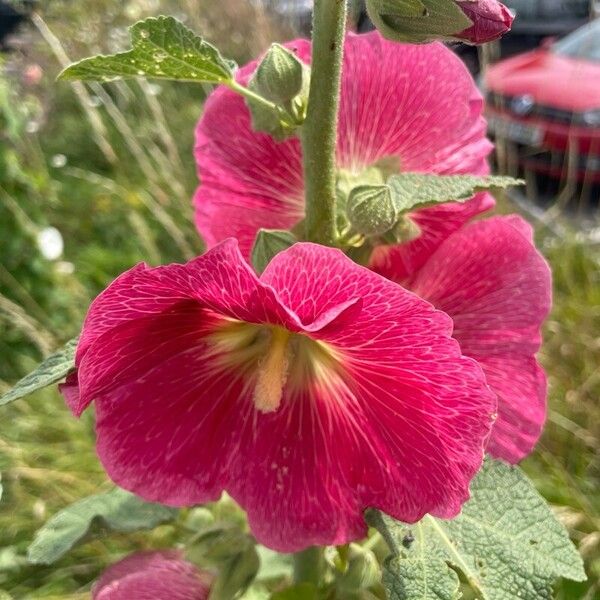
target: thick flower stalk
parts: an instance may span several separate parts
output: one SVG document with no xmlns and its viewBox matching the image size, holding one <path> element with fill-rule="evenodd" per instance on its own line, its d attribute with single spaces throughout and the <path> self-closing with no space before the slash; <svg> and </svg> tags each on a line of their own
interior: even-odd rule
<svg viewBox="0 0 600 600">
<path fill-rule="evenodd" d="M 212 577 L 209 573 L 200 571 L 196 566 L 183 559 L 180 552 L 173 550 L 142 552 L 131 555 L 109 567 L 94 585 L 92 591 L 92 600 L 208 600 Z"/>
<path fill-rule="evenodd" d="M 446 174 L 485 174 L 489 172 L 486 158 L 493 146 L 485 137 L 486 125 L 482 115 L 483 100 L 465 66 L 450 50 L 437 43 L 421 46 L 399 44 L 385 40 L 376 32 L 361 36 L 347 35 L 342 75 L 337 154 L 338 180 L 340 184 L 382 181 L 388 175 L 399 170 Z M 195 195 L 196 221 L 199 230 L 209 247 L 230 236 L 238 238 L 243 254 L 248 256 L 259 227 L 286 229 L 296 226 L 304 217 L 304 186 L 301 143 L 296 137 L 279 144 L 269 136 L 252 130 L 250 115 L 243 99 L 227 88 L 220 87 L 209 98 L 197 128 L 196 156 L 201 184 Z M 395 247 L 392 255 L 398 278 L 410 275 L 443 240 L 473 216 L 493 206 L 493 198 L 487 194 L 480 194 L 465 204 L 453 203 L 417 211 L 411 216 L 421 232 L 417 238 Z M 288 44 L 304 62 L 309 62 L 311 49 L 309 41 L 297 40 Z M 239 82 L 248 82 L 257 64 L 251 63 L 238 71 Z M 374 260 L 377 266 L 380 261 L 376 253 Z"/>
<path fill-rule="evenodd" d="M 216 500 L 224 489 L 247 511 L 250 527 L 259 541 L 279 551 L 295 551 L 313 545 L 343 544 L 367 534 L 362 512 L 368 507 L 376 507 L 405 522 L 415 522 L 426 513 L 449 518 L 455 516 L 468 496 L 469 482 L 480 466 L 497 405 L 477 362 L 462 355 L 452 333 L 452 320 L 413 293 L 346 258 L 340 250 L 300 243 L 276 256 L 259 279 L 244 260 L 235 241 L 229 240 L 188 264 L 153 268 L 140 265 L 121 276 L 93 302 L 85 322 L 76 355 L 77 373 L 62 387 L 70 406 L 77 416 L 93 401 L 96 408 L 97 451 L 111 479 L 146 499 L 181 506 Z"/>
</svg>

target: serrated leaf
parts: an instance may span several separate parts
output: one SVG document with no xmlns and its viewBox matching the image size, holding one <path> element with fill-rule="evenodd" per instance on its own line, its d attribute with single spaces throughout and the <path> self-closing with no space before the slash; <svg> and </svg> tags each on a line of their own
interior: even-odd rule
<svg viewBox="0 0 600 600">
<path fill-rule="evenodd" d="M 283 230 L 278 230 L 260 229 L 256 237 L 251 253 L 251 261 L 254 268 L 258 274 L 262 273 L 268 264 L 276 254 L 290 247 L 297 242 L 296 238 L 291 232 Z"/>
<path fill-rule="evenodd" d="M 435 39 L 454 39 L 455 35 L 472 25 L 472 21 L 466 16 L 454 0 L 421 0 L 417 2 L 410 0 L 367 0 L 367 10 L 374 24 L 384 37 L 397 41 L 414 42 L 418 43 L 431 41 Z"/>
<path fill-rule="evenodd" d="M 96 523 L 114 531 L 127 532 L 152 528 L 175 517 L 177 510 L 163 505 L 146 502 L 134 495 L 121 489 L 117 488 L 109 492 L 88 497 L 73 504 L 56 514 L 37 532 L 34 540 L 28 549 L 28 559 L 33 564 L 50 564 L 59 559 L 75 545 L 82 540 Z"/>
<path fill-rule="evenodd" d="M 16 383 L 14 387 L 0 397 L 0 406 L 4 405 L 28 395 L 33 392 L 58 382 L 64 378 L 75 368 L 74 361 L 75 352 L 78 340 L 73 339 L 57 352 L 48 357 L 33 371 Z"/>
<path fill-rule="evenodd" d="M 510 186 L 524 184 L 522 180 L 504 176 L 486 176 L 480 177 L 468 175 L 443 175 L 408 173 L 403 173 L 389 178 L 388 183 L 392 192 L 392 196 L 399 214 L 409 211 L 448 202 L 463 202 L 469 199 L 478 192 L 493 189 L 502 189 Z"/>
<path fill-rule="evenodd" d="M 422 600 L 453 600 L 457 587 L 456 575 L 446 564 L 463 573 L 470 585 L 482 600 L 551 600 L 553 581 L 560 576 L 582 582 L 586 578 L 582 561 L 563 526 L 557 520 L 548 506 L 519 468 L 488 459 L 472 484 L 471 497 L 458 517 L 448 522 L 428 516 L 416 525 L 406 525 L 382 514 L 370 512 L 369 521 L 383 533 L 394 555 L 386 561 L 384 579 L 391 600 L 418 598 Z"/>
<path fill-rule="evenodd" d="M 68 79 L 111 81 L 119 78 L 144 77 L 194 82 L 219 83 L 232 81 L 235 63 L 224 58 L 219 50 L 172 17 L 160 16 L 143 20 L 130 27 L 132 50 L 107 56 L 101 55 L 84 59 L 69 66 L 59 75 L 59 79 Z"/>
</svg>

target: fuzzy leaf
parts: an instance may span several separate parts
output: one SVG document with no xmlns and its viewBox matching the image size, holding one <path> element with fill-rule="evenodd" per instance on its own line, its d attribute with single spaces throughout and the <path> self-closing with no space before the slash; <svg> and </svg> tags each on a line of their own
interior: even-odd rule
<svg viewBox="0 0 600 600">
<path fill-rule="evenodd" d="M 392 40 L 419 43 L 431 41 L 435 39 L 454 39 L 455 35 L 472 25 L 471 21 L 463 12 L 454 0 L 367 0 L 367 10 L 374 24 L 384 37 Z"/>
<path fill-rule="evenodd" d="M 291 232 L 283 230 L 276 230 L 260 229 L 256 237 L 251 253 L 251 261 L 257 273 L 261 274 L 275 255 L 293 245 L 297 241 L 295 237 Z"/>
<path fill-rule="evenodd" d="M 92 80 L 109 81 L 121 78 L 143 77 L 196 82 L 221 83 L 232 80 L 235 63 L 224 58 L 217 49 L 173 17 L 160 16 L 155 18 L 148 18 L 133 25 L 130 29 L 132 50 L 107 56 L 101 55 L 84 59 L 69 66 L 59 75 L 59 79 L 76 80 Z"/>
<path fill-rule="evenodd" d="M 68 341 L 62 349 L 46 358 L 36 369 L 17 382 L 14 387 L 0 397 L 0 406 L 4 405 L 28 395 L 33 392 L 58 382 L 68 375 L 74 368 L 74 357 L 78 339 Z"/>
<path fill-rule="evenodd" d="M 454 600 L 459 592 L 457 575 L 448 565 L 462 573 L 469 584 L 482 600 L 551 600 L 553 581 L 560 576 L 581 582 L 586 578 L 581 558 L 570 540 L 566 531 L 522 471 L 498 461 L 488 460 L 471 485 L 472 497 L 464 506 L 461 514 L 450 522 L 427 516 L 416 525 L 406 525 L 373 510 L 368 513 L 369 522 L 379 529 L 391 548 L 394 555 L 385 562 L 384 582 L 391 600 L 419 599 L 424 600 Z"/>
<path fill-rule="evenodd" d="M 37 533 L 33 542 L 28 549 L 28 559 L 33 564 L 50 564 L 58 560 L 83 538 L 96 523 L 119 532 L 130 532 L 142 529 L 149 529 L 174 518 L 178 510 L 161 505 L 145 502 L 136 496 L 119 488 L 109 492 L 88 497 L 73 504 L 53 516 Z"/>
<path fill-rule="evenodd" d="M 389 178 L 388 183 L 392 192 L 392 196 L 399 214 L 409 211 L 441 203 L 456 202 L 463 202 L 469 199 L 478 192 L 496 188 L 500 189 L 515 185 L 522 185 L 524 181 L 505 176 L 488 176 L 480 177 L 468 175 L 442 175 L 407 173 L 403 173 Z"/>
</svg>

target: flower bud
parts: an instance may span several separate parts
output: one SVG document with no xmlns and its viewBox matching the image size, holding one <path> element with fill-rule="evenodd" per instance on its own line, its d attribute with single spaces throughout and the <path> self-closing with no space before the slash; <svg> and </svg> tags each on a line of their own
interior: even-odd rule
<svg viewBox="0 0 600 600">
<path fill-rule="evenodd" d="M 295 54 L 281 45 L 274 42 L 260 63 L 253 77 L 254 87 L 262 96 L 271 101 L 279 104 L 283 104 L 293 99 L 302 91 L 305 67 Z"/>
<path fill-rule="evenodd" d="M 398 217 L 396 207 L 389 186 L 385 185 L 363 185 L 353 188 L 348 198 L 346 209 L 348 218 L 354 230 L 361 234 L 369 236 L 383 234 L 394 226 Z"/>
<path fill-rule="evenodd" d="M 457 0 L 459 6 L 465 15 L 472 21 L 473 25 L 456 35 L 457 38 L 472 44 L 480 44 L 494 40 L 499 38 L 510 30 L 514 18 L 510 11 L 501 3 L 496 0 Z"/>
<path fill-rule="evenodd" d="M 384 36 L 392 40 L 419 43 L 429 42 L 437 39 L 448 40 L 458 40 L 474 44 L 481 44 L 498 38 L 510 30 L 513 18 L 507 8 L 497 0 L 409 0 L 367 0 L 367 8 L 372 21 Z"/>
</svg>

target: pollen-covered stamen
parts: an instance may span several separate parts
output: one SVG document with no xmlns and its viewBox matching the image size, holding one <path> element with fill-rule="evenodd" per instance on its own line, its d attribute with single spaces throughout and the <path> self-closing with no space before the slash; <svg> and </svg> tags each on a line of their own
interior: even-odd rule
<svg viewBox="0 0 600 600">
<path fill-rule="evenodd" d="M 254 403 L 257 409 L 264 413 L 274 412 L 279 408 L 290 365 L 289 349 L 290 332 L 280 327 L 274 327 L 271 331 L 271 337 L 266 354 L 260 361 L 258 365 L 258 373 L 254 393 Z"/>
</svg>

